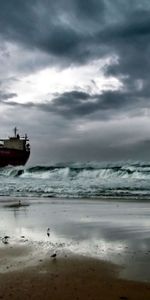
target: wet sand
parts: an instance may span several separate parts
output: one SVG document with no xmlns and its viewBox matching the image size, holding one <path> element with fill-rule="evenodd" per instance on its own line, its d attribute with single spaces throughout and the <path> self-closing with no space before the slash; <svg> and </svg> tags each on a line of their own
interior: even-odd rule
<svg viewBox="0 0 150 300">
<path fill-rule="evenodd" d="M 145 202 L 141 203 L 134 201 L 129 202 L 109 201 L 80 200 L 34 199 L 15 199 L 3 198 L 0 203 L 0 299 L 70 299 L 89 299 L 93 300 L 100 299 L 104 300 L 111 299 L 128 299 L 145 300 L 150 299 L 150 212 L 149 203 Z M 7 243 L 4 242 L 4 236 L 9 236 Z M 47 233 L 47 228 L 50 228 L 49 235 Z M 56 253 L 56 257 L 50 257 Z"/>
<path fill-rule="evenodd" d="M 118 271 L 116 266 L 109 263 L 97 261 L 98 260 L 75 257 L 69 258 L 67 257 L 63 259 L 59 258 L 46 260 L 44 261 L 41 260 L 37 266 L 33 267 L 29 267 L 19 271 L 5 273 L 0 275 L 0 299 L 36 299 L 71 300 L 83 299 L 100 300 L 115 300 L 120 299 L 125 300 L 129 299 L 136 300 L 150 300 L 150 284 L 124 280 L 117 278 Z"/>
</svg>

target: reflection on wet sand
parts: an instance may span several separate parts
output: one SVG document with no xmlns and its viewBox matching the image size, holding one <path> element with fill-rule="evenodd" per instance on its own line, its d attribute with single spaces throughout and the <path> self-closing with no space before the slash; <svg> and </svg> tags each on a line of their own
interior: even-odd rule
<svg viewBox="0 0 150 300">
<path fill-rule="evenodd" d="M 150 209 L 148 202 L 120 202 L 114 201 L 74 200 L 40 199 L 32 199 L 26 200 L 25 198 L 9 200 L 10 198 L 0 201 L 0 233 L 1 239 L 6 236 L 10 236 L 7 246 L 0 242 L 1 248 L 8 247 L 30 247 L 30 259 L 26 254 L 23 260 L 35 261 L 35 253 L 52 255 L 57 252 L 57 256 L 61 256 L 65 253 L 72 253 L 89 257 L 103 259 L 122 265 L 120 276 L 133 279 L 146 280 L 150 280 L 150 269 L 149 265 L 150 257 Z"/>
<path fill-rule="evenodd" d="M 12 204 L 6 204 L 2 206 L 6 208 L 11 208 L 18 209 L 22 207 L 26 207 L 29 206 L 29 203 L 22 203 L 20 199 L 18 202 L 10 203 Z"/>
</svg>

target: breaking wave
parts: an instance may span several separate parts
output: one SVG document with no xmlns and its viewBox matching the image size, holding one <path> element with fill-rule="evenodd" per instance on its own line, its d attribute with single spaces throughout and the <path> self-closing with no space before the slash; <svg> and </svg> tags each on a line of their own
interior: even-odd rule
<svg viewBox="0 0 150 300">
<path fill-rule="evenodd" d="M 106 163 L 91 162 L 87 163 L 63 163 L 47 166 L 35 166 L 27 168 L 23 167 L 13 167 L 9 166 L 4 168 L 0 168 L 0 195 L 29 196 L 64 197 L 94 198 L 119 196 L 150 196 L 150 164 L 140 162 L 128 163 Z"/>
<path fill-rule="evenodd" d="M 109 164 L 105 165 L 93 163 L 81 164 L 77 164 L 64 164 L 48 166 L 36 166 L 27 168 L 21 167 L 15 167 L 7 166 L 9 167 L 0 168 L 0 176 L 9 177 L 35 178 L 48 179 L 55 178 L 62 179 L 66 178 L 70 179 L 79 178 L 91 178 L 95 179 L 100 178 L 128 178 L 150 179 L 150 165 L 141 164 L 119 165 Z"/>
</svg>

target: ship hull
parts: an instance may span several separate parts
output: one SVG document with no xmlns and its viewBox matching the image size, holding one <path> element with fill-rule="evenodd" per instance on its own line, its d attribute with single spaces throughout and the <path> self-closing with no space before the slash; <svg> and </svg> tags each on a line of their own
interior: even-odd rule
<svg viewBox="0 0 150 300">
<path fill-rule="evenodd" d="M 30 151 L 22 150 L 11 149 L 3 148 L 4 149 L 0 149 L 0 167 L 4 167 L 10 165 L 14 166 L 25 165 L 27 161 L 28 160 L 30 155 Z"/>
</svg>

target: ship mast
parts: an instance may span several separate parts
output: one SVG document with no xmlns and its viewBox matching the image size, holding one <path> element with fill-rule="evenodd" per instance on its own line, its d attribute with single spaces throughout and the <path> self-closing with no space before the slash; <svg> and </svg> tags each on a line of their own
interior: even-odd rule
<svg viewBox="0 0 150 300">
<path fill-rule="evenodd" d="M 14 134 L 15 138 L 17 136 L 17 132 L 18 130 L 15 126 L 14 129 Z"/>
</svg>

